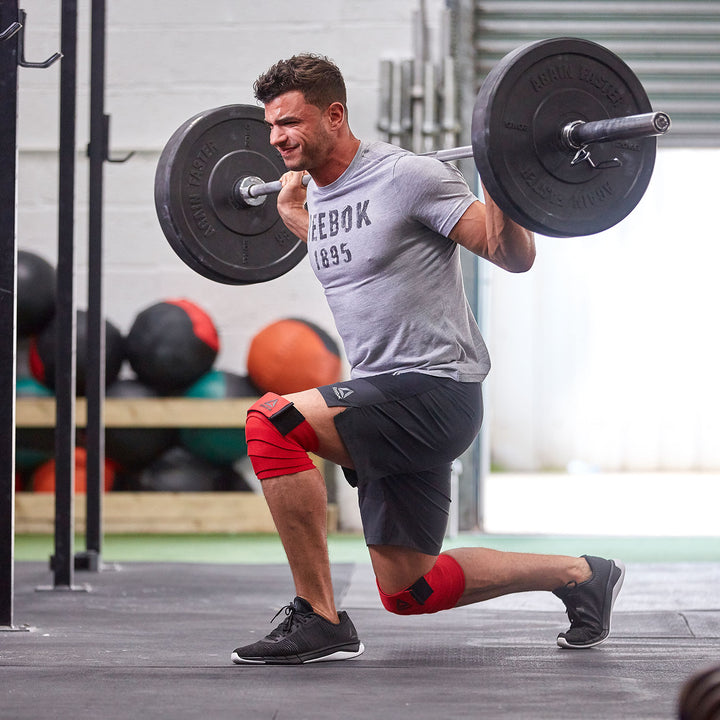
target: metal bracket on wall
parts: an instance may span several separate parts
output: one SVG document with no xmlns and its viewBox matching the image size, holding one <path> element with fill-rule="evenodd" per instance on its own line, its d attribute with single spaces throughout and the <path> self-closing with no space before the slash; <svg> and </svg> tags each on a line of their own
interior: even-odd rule
<svg viewBox="0 0 720 720">
<path fill-rule="evenodd" d="M 12 37 L 21 30 L 23 26 L 18 22 L 14 22 L 0 34 L 0 42 L 8 39 Z"/>
<path fill-rule="evenodd" d="M 15 32 L 21 31 L 18 38 L 18 66 L 28 68 L 38 68 L 42 69 L 50 66 L 63 57 L 61 52 L 56 52 L 44 61 L 40 62 L 29 62 L 25 60 L 24 53 L 24 28 L 26 28 L 26 12 L 21 9 L 18 11 L 20 23 L 15 23 L 20 26 Z M 8 30 L 13 27 L 12 24 Z"/>
<path fill-rule="evenodd" d="M 110 121 L 110 116 L 107 114 L 103 114 L 103 146 L 101 152 L 101 157 L 104 162 L 115 163 L 121 164 L 126 162 L 135 155 L 135 151 L 131 151 L 123 157 L 117 158 L 111 158 L 109 154 L 109 143 Z M 87 148 L 87 156 L 91 157 L 93 150 L 92 143 L 88 143 Z"/>
</svg>

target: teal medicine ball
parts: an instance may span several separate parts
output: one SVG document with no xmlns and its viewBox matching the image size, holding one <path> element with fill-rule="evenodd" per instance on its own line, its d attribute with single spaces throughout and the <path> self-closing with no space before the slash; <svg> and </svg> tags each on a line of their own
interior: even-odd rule
<svg viewBox="0 0 720 720">
<path fill-rule="evenodd" d="M 21 471 L 31 470 L 47 460 L 54 455 L 54 430 L 50 428 L 17 427 L 16 432 L 15 444 L 16 450 L 16 468 Z M 53 397 L 52 391 L 32 377 L 16 377 L 16 398 L 33 398 Z"/>
<path fill-rule="evenodd" d="M 248 455 L 244 427 L 224 427 L 222 428 L 181 428 L 180 433 L 180 441 L 185 448 L 195 455 L 221 465 L 230 465 Z M 187 398 L 222 399 L 244 397 L 258 398 L 260 394 L 248 377 L 221 370 L 213 370 L 203 376 L 184 393 Z M 239 424 L 244 422 L 244 417 L 238 419 Z"/>
</svg>

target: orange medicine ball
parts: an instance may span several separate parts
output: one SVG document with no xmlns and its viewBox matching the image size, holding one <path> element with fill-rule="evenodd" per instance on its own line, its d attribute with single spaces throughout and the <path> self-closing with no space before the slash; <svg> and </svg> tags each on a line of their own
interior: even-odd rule
<svg viewBox="0 0 720 720">
<path fill-rule="evenodd" d="M 247 362 L 248 375 L 254 384 L 264 392 L 274 392 L 280 395 L 297 392 L 340 381 L 341 361 L 338 345 L 326 332 L 312 323 L 299 319 L 282 319 L 271 324 L 258 332 L 251 342 Z"/>
<path fill-rule="evenodd" d="M 55 459 L 53 458 L 39 466 L 32 475 L 32 491 L 37 492 L 55 492 Z M 85 448 L 75 447 L 75 493 L 87 493 L 87 456 Z M 111 490 L 114 484 L 115 474 L 114 464 L 106 459 L 104 467 L 104 488 L 106 492 Z"/>
</svg>

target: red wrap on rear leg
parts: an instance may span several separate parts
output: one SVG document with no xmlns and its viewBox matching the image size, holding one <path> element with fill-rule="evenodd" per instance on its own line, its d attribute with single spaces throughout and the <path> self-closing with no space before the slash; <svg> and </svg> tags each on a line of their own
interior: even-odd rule
<svg viewBox="0 0 720 720">
<path fill-rule="evenodd" d="M 378 587 L 382 603 L 387 610 L 393 613 L 401 615 L 428 614 L 455 607 L 465 588 L 465 576 L 461 566 L 454 558 L 446 554 L 440 554 L 437 559 L 432 569 L 409 588 L 400 592 L 392 594 L 386 594 Z"/>
<path fill-rule="evenodd" d="M 318 451 L 319 442 L 313 428 L 291 402 L 274 393 L 267 393 L 249 408 L 245 428 L 248 451 L 255 473 L 260 480 L 314 469 L 315 465 L 309 457 L 308 452 Z"/>
</svg>

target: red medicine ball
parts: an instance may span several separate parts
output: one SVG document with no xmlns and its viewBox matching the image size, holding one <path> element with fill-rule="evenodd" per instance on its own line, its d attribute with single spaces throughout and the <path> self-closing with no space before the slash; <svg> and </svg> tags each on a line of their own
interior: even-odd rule
<svg viewBox="0 0 720 720">
<path fill-rule="evenodd" d="M 337 382 L 341 375 L 341 360 L 338 345 L 326 332 L 312 323 L 299 319 L 284 319 L 273 323 L 260 331 L 251 341 L 247 362 L 248 375 L 254 384 L 265 392 L 273 392 L 283 395 Z"/>
<path fill-rule="evenodd" d="M 126 338 L 126 354 L 132 368 L 139 380 L 162 394 L 176 393 L 188 387 L 211 369 L 219 351 L 219 339 L 216 327 L 209 315 L 195 303 L 185 299 L 171 299 L 152 305 L 138 314 Z"/>
</svg>

